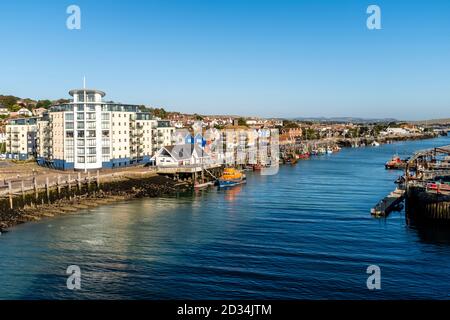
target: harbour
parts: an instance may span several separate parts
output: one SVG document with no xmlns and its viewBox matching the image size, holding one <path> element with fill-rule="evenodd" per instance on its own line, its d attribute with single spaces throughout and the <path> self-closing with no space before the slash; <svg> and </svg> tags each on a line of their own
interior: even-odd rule
<svg viewBox="0 0 450 320">
<path fill-rule="evenodd" d="M 446 298 L 450 287 L 442 278 L 450 275 L 446 267 L 450 262 L 450 233 L 441 225 L 426 226 L 408 218 L 404 209 L 377 220 L 369 214 L 371 207 L 395 188 L 394 182 L 402 172 L 384 169 L 384 163 L 395 153 L 404 159 L 421 150 L 450 144 L 448 138 L 440 137 L 435 139 L 387 144 L 378 147 L 344 148 L 339 152 L 299 161 L 294 165 L 281 166 L 277 175 L 265 176 L 256 171 L 246 171 L 247 183 L 227 189 L 205 188 L 160 197 L 128 200 L 80 210 L 69 215 L 59 216 L 17 226 L 0 237 L 2 252 L 0 281 L 3 285 L 0 291 L 1 298 L 70 298 L 93 299 L 101 298 L 192 299 L 217 298 L 242 299 L 254 297 L 281 299 L 323 298 L 332 299 L 383 299 Z M 83 290 L 75 292 L 65 289 L 65 271 L 60 266 L 76 263 L 83 269 Z M 378 292 L 367 291 L 365 266 L 378 263 L 383 269 L 383 290 Z M 428 287 L 429 282 L 436 283 L 433 288 Z"/>
</svg>

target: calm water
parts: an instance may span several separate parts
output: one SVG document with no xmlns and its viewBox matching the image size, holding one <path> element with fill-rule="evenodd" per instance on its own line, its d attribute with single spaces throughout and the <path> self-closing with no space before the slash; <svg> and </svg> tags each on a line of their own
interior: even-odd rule
<svg viewBox="0 0 450 320">
<path fill-rule="evenodd" d="M 197 299 L 220 298 L 345 299 L 426 298 L 448 299 L 450 292 L 450 230 L 408 226 L 404 213 L 393 213 L 388 219 L 375 219 L 370 216 L 370 208 L 395 187 L 393 182 L 400 173 L 385 171 L 383 165 L 395 152 L 405 156 L 418 149 L 450 143 L 448 137 L 434 140 L 400 143 L 373 148 L 345 149 L 341 153 L 301 162 L 295 167 L 283 166 L 278 175 L 266 177 L 250 173 L 247 185 L 226 191 L 211 190 L 178 198 L 144 199 L 97 208 L 74 215 L 49 219 L 17 227 L 0 237 L 0 298 L 54 299 L 95 298 L 118 299 L 163 299 L 170 298 Z M 366 288 L 366 267 L 371 264 L 380 265 L 382 272 L 382 290 L 374 293 Z M 65 271 L 68 265 L 80 265 L 82 272 L 82 291 L 74 292 L 67 289 Z"/>
</svg>

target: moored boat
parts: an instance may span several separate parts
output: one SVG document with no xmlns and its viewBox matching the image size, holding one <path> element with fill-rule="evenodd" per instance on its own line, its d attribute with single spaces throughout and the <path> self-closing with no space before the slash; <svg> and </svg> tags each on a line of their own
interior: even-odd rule
<svg viewBox="0 0 450 320">
<path fill-rule="evenodd" d="M 402 169 L 406 168 L 407 162 L 407 160 L 402 160 L 399 156 L 395 155 L 392 159 L 385 164 L 385 168 L 388 169 Z"/>
<path fill-rule="evenodd" d="M 223 175 L 218 179 L 218 183 L 219 187 L 223 188 L 226 187 L 230 187 L 241 184 L 246 183 L 246 176 L 240 171 L 234 168 L 225 168 L 224 171 Z"/>
</svg>

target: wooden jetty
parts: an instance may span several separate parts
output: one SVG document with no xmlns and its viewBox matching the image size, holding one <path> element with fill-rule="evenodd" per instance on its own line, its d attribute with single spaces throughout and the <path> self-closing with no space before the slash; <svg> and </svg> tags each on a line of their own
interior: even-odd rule
<svg viewBox="0 0 450 320">
<path fill-rule="evenodd" d="M 405 197 L 405 190 L 397 189 L 396 190 L 392 192 L 380 201 L 375 207 L 371 209 L 371 214 L 375 216 L 387 216 L 390 212 L 395 211 L 395 210 L 403 201 Z"/>
</svg>

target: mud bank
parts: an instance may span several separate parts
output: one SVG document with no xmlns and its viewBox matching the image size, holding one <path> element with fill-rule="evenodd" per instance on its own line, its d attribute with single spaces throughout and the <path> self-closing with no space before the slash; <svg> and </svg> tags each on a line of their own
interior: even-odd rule
<svg viewBox="0 0 450 320">
<path fill-rule="evenodd" d="M 10 199 L 4 198 L 0 200 L 0 232 L 4 232 L 9 228 L 15 225 L 31 221 L 38 221 L 44 218 L 73 213 L 82 210 L 98 206 L 131 199 L 147 197 L 155 197 L 167 195 L 172 195 L 186 191 L 190 188 L 189 184 L 177 182 L 165 177 L 154 175 L 142 175 L 137 177 L 122 177 L 116 180 L 104 181 L 100 184 L 96 183 L 81 183 L 72 187 L 56 188 L 52 188 L 49 190 L 42 190 L 15 195 Z"/>
</svg>

